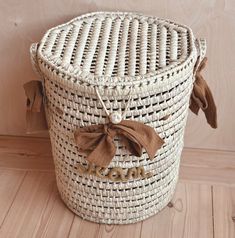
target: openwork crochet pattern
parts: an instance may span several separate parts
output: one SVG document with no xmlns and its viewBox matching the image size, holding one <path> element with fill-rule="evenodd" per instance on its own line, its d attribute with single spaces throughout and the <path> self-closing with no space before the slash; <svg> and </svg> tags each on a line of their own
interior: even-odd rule
<svg viewBox="0 0 235 238">
<path fill-rule="evenodd" d="M 205 55 L 205 42 L 194 38 L 192 31 L 188 27 L 166 20 L 134 13 L 106 12 L 100 12 L 83 15 L 67 23 L 51 29 L 46 33 L 38 45 L 33 45 L 31 51 L 33 64 L 43 80 L 45 107 L 52 146 L 58 188 L 62 198 L 69 208 L 78 215 L 86 219 L 96 222 L 112 224 L 123 224 L 137 222 L 155 214 L 167 205 L 172 198 L 178 178 L 180 158 L 183 145 L 183 139 L 194 78 L 194 69 L 198 56 L 200 61 Z M 141 158 L 133 155 L 124 147 L 119 138 L 115 138 L 116 154 L 107 168 L 103 168 L 90 164 L 86 159 L 86 154 L 80 153 L 74 139 L 74 133 L 77 128 L 92 125 L 103 124 L 107 122 L 107 116 L 103 106 L 97 95 L 98 90 L 107 111 L 114 112 L 125 111 L 125 118 L 141 122 L 154 128 L 158 134 L 165 142 L 157 152 L 154 159 L 150 160 L 145 150 Z"/>
</svg>

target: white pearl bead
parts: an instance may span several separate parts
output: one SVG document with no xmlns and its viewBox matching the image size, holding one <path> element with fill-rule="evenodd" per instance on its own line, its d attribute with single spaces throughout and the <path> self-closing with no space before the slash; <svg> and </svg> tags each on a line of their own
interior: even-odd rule
<svg viewBox="0 0 235 238">
<path fill-rule="evenodd" d="M 111 122 L 114 124 L 117 124 L 121 122 L 122 120 L 122 115 L 121 114 L 117 112 L 112 112 L 114 113 L 111 113 L 109 117 Z"/>
</svg>

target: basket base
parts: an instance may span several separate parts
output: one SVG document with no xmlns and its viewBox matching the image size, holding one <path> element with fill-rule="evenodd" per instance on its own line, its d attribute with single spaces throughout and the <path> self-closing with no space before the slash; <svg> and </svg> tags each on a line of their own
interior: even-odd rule
<svg viewBox="0 0 235 238">
<path fill-rule="evenodd" d="M 75 208 L 68 203 L 66 199 L 60 191 L 58 188 L 62 200 L 69 209 L 78 216 L 85 220 L 86 220 L 97 223 L 106 224 L 111 224 L 115 225 L 136 223 L 147 219 L 155 215 L 164 209 L 169 203 L 172 199 L 174 195 L 176 186 L 178 181 L 178 179 L 173 182 L 176 184 L 172 185 L 174 184 L 171 185 L 173 189 L 170 191 L 169 192 L 167 198 L 163 201 L 161 202 L 161 206 L 159 206 L 159 204 L 152 205 L 150 211 L 146 211 L 145 215 L 137 217 L 130 219 L 125 219 L 125 215 L 124 217 L 123 215 L 124 219 L 120 219 L 120 218 L 116 220 L 112 219 L 103 218 L 97 217 L 82 213 L 81 210 Z"/>
</svg>

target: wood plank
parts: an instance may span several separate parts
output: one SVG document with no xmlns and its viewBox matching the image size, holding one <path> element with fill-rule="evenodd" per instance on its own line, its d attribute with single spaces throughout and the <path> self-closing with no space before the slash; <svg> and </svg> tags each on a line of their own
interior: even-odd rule
<svg viewBox="0 0 235 238">
<path fill-rule="evenodd" d="M 84 220 L 78 216 L 75 216 L 72 226 L 70 231 L 69 238 L 78 238 L 76 237 L 83 238 L 97 238 L 100 226 L 98 223 L 91 222 Z"/>
<path fill-rule="evenodd" d="M 180 181 L 189 182 L 205 183 L 210 184 L 215 184 L 213 185 L 220 184 L 225 186 L 229 185 L 227 184 L 234 185 L 235 183 L 235 174 L 234 170 L 224 169 L 226 170 L 215 169 L 197 168 L 189 167 L 185 167 L 183 164 L 180 169 Z"/>
<path fill-rule="evenodd" d="M 68 237 L 72 223 L 74 218 L 74 214 L 70 211 L 62 201 L 59 195 L 56 185 L 55 185 L 52 193 L 42 216 L 40 220 L 36 229 L 35 229 L 33 237 L 37 237 L 39 238 L 44 237 L 44 238 L 48 237 L 49 238 L 53 237 L 60 238 Z"/>
<path fill-rule="evenodd" d="M 6 136 L 0 136 L 0 168 L 11 168 L 29 170 L 54 170 L 52 155 L 51 154 L 51 146 L 49 138 L 41 138 Z"/>
<path fill-rule="evenodd" d="M 234 238 L 235 236 L 235 187 L 213 186 L 213 198 L 214 216 L 214 220 L 215 238 Z"/>
<path fill-rule="evenodd" d="M 188 181 L 188 180 L 200 182 L 206 182 L 212 184 L 235 184 L 235 152 L 231 151 L 223 151 L 209 150 L 195 149 L 185 148 L 182 154 L 180 174 L 180 179 Z"/>
<path fill-rule="evenodd" d="M 109 225 L 101 224 L 97 238 L 120 238 L 118 237 L 125 238 L 139 238 L 141 233 L 141 229 L 142 223 L 140 222 L 137 223 L 125 225 Z"/>
<path fill-rule="evenodd" d="M 0 169 L 0 227 L 3 222 L 5 217 L 7 214 L 13 202 L 22 182 L 25 176 L 26 172 L 22 171 L 18 171 L 4 170 Z"/>
<path fill-rule="evenodd" d="M 212 203 L 211 186 L 207 185 L 193 184 L 189 184 L 179 183 L 176 192 L 172 201 L 172 205 L 165 208 L 158 214 L 144 221 L 142 226 L 141 237 L 146 238 L 162 238 L 160 237 L 169 238 L 202 238 L 204 237 L 209 238 L 213 238 L 213 230 L 212 207 Z"/>
<path fill-rule="evenodd" d="M 206 168 L 227 169 L 235 169 L 235 151 L 230 151 L 210 150 L 202 149 L 188 148 L 184 148 L 182 153 L 182 157 L 181 162 L 184 166 L 193 167 L 198 167 L 202 168 L 202 167 Z"/>
<path fill-rule="evenodd" d="M 0 230 L 0 237 L 8 238 L 17 237 L 33 237 L 34 232 L 37 227 L 40 220 L 43 214 L 49 200 L 52 190 L 55 185 L 55 178 L 53 173 L 32 172 L 28 172 L 24 180 L 6 217 L 5 218 Z"/>
</svg>

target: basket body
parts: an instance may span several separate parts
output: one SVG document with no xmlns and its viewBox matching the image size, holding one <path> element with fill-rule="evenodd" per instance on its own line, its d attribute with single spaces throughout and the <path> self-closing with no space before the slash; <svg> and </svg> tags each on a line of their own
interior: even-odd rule
<svg viewBox="0 0 235 238">
<path fill-rule="evenodd" d="M 173 195 L 178 178 L 181 152 L 183 147 L 184 131 L 187 119 L 190 96 L 192 90 L 194 77 L 193 72 L 198 53 L 194 38 L 190 29 L 171 22 L 129 13 L 95 13 L 86 15 L 61 26 L 49 30 L 41 41 L 36 57 L 37 66 L 43 78 L 46 101 L 45 106 L 47 114 L 58 188 L 64 202 L 73 212 L 85 219 L 100 223 L 117 224 L 126 224 L 140 221 L 154 215 L 167 205 Z M 126 118 L 142 122 L 154 128 L 165 142 L 152 161 L 144 151 L 141 158 L 131 155 L 122 144 L 119 138 L 114 139 L 117 149 L 116 154 L 108 168 L 102 170 L 102 176 L 97 176 L 97 167 L 88 163 L 84 154 L 79 151 L 74 140 L 74 131 L 79 127 L 105 123 L 106 116 L 101 104 L 94 90 L 94 86 L 98 87 L 108 111 L 124 110 L 131 87 L 131 101 L 126 113 Z M 147 177 L 140 177 L 141 173 L 149 173 Z"/>
</svg>

